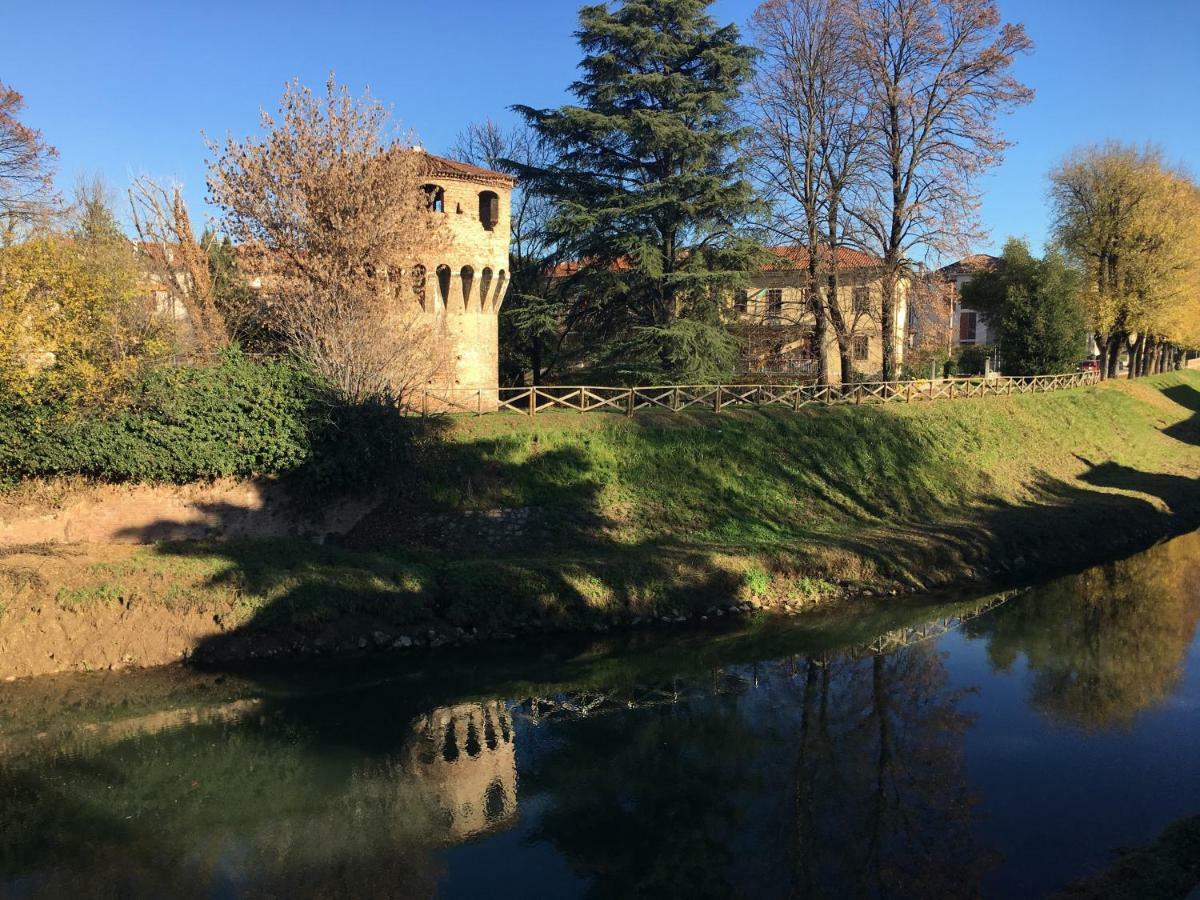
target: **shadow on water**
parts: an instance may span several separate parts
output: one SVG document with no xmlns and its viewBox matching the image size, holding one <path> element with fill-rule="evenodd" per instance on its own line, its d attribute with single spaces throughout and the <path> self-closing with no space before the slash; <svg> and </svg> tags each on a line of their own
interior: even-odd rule
<svg viewBox="0 0 1200 900">
<path fill-rule="evenodd" d="M 1084 734 L 1133 728 L 1140 715 L 1167 707 L 1200 617 L 1200 534 L 1005 600 L 986 598 L 941 606 L 911 605 L 672 635 L 624 634 L 593 642 L 578 638 L 345 666 L 307 665 L 222 675 L 164 672 L 91 680 L 53 679 L 16 687 L 0 706 L 0 896 L 412 896 L 446 895 L 951 896 L 975 895 L 1001 868 L 1050 866 L 1059 886 L 1083 869 L 1062 871 L 1062 846 L 1046 849 L 1052 860 L 1004 859 L 977 828 L 982 789 L 968 774 L 966 741 L 977 716 L 937 637 L 958 624 L 967 639 L 985 640 L 994 678 L 1005 678 L 1019 656 L 1029 661 L 1029 703 L 1054 721 Z M 1056 815 L 1050 808 L 1027 810 L 1032 819 Z M 1104 848 L 1079 849 L 1089 861 Z"/>
</svg>

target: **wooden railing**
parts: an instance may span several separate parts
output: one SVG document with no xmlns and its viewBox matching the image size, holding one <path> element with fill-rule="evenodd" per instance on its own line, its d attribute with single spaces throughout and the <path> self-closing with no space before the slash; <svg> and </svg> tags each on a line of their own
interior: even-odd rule
<svg viewBox="0 0 1200 900">
<path fill-rule="evenodd" d="M 1100 380 L 1096 372 L 1020 377 L 999 376 L 887 382 L 870 382 L 828 386 L 771 384 L 677 385 L 626 387 L 574 386 L 549 386 L 502 388 L 495 392 L 463 389 L 425 391 L 421 409 L 428 411 L 456 411 L 473 413 L 512 412 L 530 416 L 553 410 L 568 410 L 580 413 L 604 411 L 633 415 L 642 410 L 676 412 L 699 408 L 718 413 L 727 409 L 778 407 L 795 409 L 816 406 L 904 403 L 1049 392 L 1095 384 Z"/>
</svg>

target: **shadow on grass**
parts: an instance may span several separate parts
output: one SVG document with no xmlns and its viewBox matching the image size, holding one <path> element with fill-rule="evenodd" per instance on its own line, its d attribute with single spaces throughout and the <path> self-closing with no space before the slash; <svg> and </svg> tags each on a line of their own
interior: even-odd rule
<svg viewBox="0 0 1200 900">
<path fill-rule="evenodd" d="M 1189 385 L 1179 385 L 1165 388 L 1162 392 L 1166 397 L 1182 407 L 1192 411 L 1193 415 L 1189 419 L 1170 426 L 1164 429 L 1164 433 L 1185 443 L 1196 445 L 1200 445 L 1200 392 Z"/>
<path fill-rule="evenodd" d="M 298 648 L 353 649 L 363 641 L 383 646 L 428 628 L 492 633 L 571 629 L 662 614 L 695 615 L 746 595 L 748 569 L 766 569 L 776 577 L 771 590 L 787 594 L 803 578 L 858 582 L 878 588 L 942 588 L 975 576 L 1009 584 L 1083 567 L 1200 526 L 1200 480 L 1092 462 L 1081 478 L 1038 472 L 1030 485 L 995 485 L 985 466 L 965 463 L 987 438 L 958 420 L 894 416 L 881 409 L 823 410 L 815 414 L 703 413 L 590 422 L 484 423 L 477 434 L 425 430 L 404 444 L 381 504 L 337 547 L 294 541 L 189 542 L 159 545 L 156 554 L 209 568 L 204 587 L 236 599 L 237 611 L 196 655 L 209 660 L 234 659 L 252 650 L 284 654 Z M 157 525 L 127 538 L 152 538 Z M 387 460 L 374 459 L 372 469 L 388 469 Z M 1000 435 L 1018 447 L 1020 435 Z"/>
</svg>

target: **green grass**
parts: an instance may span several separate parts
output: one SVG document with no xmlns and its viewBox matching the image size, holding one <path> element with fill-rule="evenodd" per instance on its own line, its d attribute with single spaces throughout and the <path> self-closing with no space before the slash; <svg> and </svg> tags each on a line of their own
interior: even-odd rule
<svg viewBox="0 0 1200 900">
<path fill-rule="evenodd" d="M 117 603 L 127 594 L 120 585 L 109 582 L 103 582 L 97 585 L 73 589 L 63 588 L 58 591 L 55 598 L 58 607 L 66 611 L 76 612 L 85 610 L 96 605 Z"/>
<path fill-rule="evenodd" d="M 1119 553 L 1134 552 L 1167 535 L 1200 526 L 1200 372 L 1172 374 L 1051 394 L 897 406 L 679 414 L 494 416 L 454 420 L 407 468 L 403 484 L 337 548 L 287 540 L 168 544 L 114 562 L 97 564 L 58 602 L 71 607 L 130 592 L 174 608 L 217 608 L 234 624 L 317 627 L 347 616 L 376 617 L 407 625 L 437 618 L 458 626 L 500 629 L 528 623 L 574 626 L 625 617 L 702 611 L 714 603 L 753 598 L 807 602 L 836 593 L 845 581 L 878 590 L 936 588 L 986 576 L 1012 582 L 1040 570 L 1079 567 Z M 498 532 L 490 512 L 528 510 L 523 532 Z"/>
</svg>

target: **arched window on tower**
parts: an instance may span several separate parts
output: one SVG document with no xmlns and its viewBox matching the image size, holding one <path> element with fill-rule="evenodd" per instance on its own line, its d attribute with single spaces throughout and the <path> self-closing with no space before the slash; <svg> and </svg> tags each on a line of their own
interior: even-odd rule
<svg viewBox="0 0 1200 900">
<path fill-rule="evenodd" d="M 422 186 L 422 189 L 425 194 L 427 208 L 431 211 L 441 213 L 445 213 L 445 194 L 443 188 L 435 184 L 427 184 Z"/>
<path fill-rule="evenodd" d="M 474 277 L 474 269 L 470 266 L 463 266 L 460 272 L 460 278 L 462 291 L 463 305 L 464 309 L 469 308 Z"/>
<path fill-rule="evenodd" d="M 493 279 L 493 270 L 490 268 L 484 268 L 481 273 L 480 288 L 480 307 L 483 311 L 488 309 L 489 291 L 491 287 Z"/>
<path fill-rule="evenodd" d="M 484 191 L 479 194 L 479 218 L 485 230 L 492 231 L 499 222 L 499 196 L 493 191 Z"/>
<path fill-rule="evenodd" d="M 438 298 L 443 308 L 447 308 L 450 290 L 451 272 L 450 267 L 444 264 L 437 267 L 436 271 L 438 290 Z"/>
</svg>

